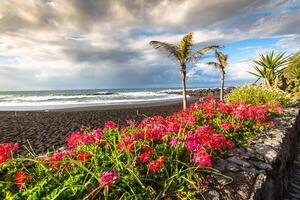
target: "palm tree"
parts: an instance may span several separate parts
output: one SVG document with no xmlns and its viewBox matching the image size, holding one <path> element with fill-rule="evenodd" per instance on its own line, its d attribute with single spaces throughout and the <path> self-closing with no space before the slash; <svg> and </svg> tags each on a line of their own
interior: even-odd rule
<svg viewBox="0 0 300 200">
<path fill-rule="evenodd" d="M 221 70 L 221 83 L 220 96 L 220 100 L 223 101 L 224 97 L 224 86 L 225 70 L 226 66 L 227 68 L 228 62 L 227 64 L 228 56 L 229 55 L 224 54 L 221 52 L 215 51 L 215 57 L 217 60 L 217 62 L 212 62 L 214 61 L 208 62 L 207 63 L 208 65 L 212 65 L 213 66 L 217 69 Z"/>
<path fill-rule="evenodd" d="M 279 78 L 283 73 L 289 61 L 289 56 L 285 56 L 285 53 L 279 53 L 275 55 L 274 56 L 274 51 L 272 51 L 266 54 L 267 55 L 260 54 L 260 58 L 259 60 L 255 60 L 253 61 L 255 65 L 253 67 L 255 71 L 256 72 L 249 72 L 249 73 L 254 75 L 258 77 L 258 79 L 254 82 L 256 82 L 261 79 L 263 79 L 265 85 L 269 87 L 273 87 L 277 88 Z"/>
<path fill-rule="evenodd" d="M 215 48 L 220 48 L 220 46 L 215 45 L 206 47 L 194 52 L 192 52 L 193 44 L 193 33 L 190 32 L 182 38 L 181 42 L 177 45 L 171 44 L 165 42 L 155 41 L 151 41 L 150 44 L 152 46 L 156 49 L 160 49 L 167 53 L 169 57 L 173 58 L 175 61 L 179 62 L 181 69 L 182 91 L 183 104 L 183 108 L 185 109 L 187 105 L 186 88 L 186 68 L 187 64 L 191 62 L 201 58 L 202 55 L 207 52 Z"/>
</svg>

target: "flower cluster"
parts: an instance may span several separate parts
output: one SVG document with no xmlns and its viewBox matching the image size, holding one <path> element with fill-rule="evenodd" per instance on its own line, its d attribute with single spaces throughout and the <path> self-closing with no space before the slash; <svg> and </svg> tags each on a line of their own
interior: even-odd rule
<svg viewBox="0 0 300 200">
<path fill-rule="evenodd" d="M 164 165 L 164 163 L 167 159 L 167 157 L 166 156 L 162 156 L 157 160 L 155 160 L 150 163 L 149 170 L 153 172 L 155 172 L 159 171 L 162 166 Z"/>
<path fill-rule="evenodd" d="M 25 186 L 25 182 L 28 178 L 26 174 L 25 174 L 23 170 L 19 170 L 15 175 L 15 181 L 18 188 L 21 188 Z"/>
<path fill-rule="evenodd" d="M 97 144 L 101 143 L 102 140 L 101 140 L 103 132 L 101 128 L 97 128 L 99 129 L 96 129 L 89 134 L 85 134 L 79 131 L 74 132 L 70 134 L 67 138 L 67 144 L 70 148 L 79 146 L 87 144 L 95 143 Z"/>
<path fill-rule="evenodd" d="M 100 182 L 100 186 L 109 187 L 111 187 L 112 182 L 116 180 L 118 177 L 118 173 L 116 169 L 111 170 L 113 171 L 108 172 L 104 171 L 106 172 L 103 172 L 99 182 Z"/>
<path fill-rule="evenodd" d="M 19 189 L 25 189 L 44 184 L 40 178 L 41 170 L 45 170 L 44 174 L 51 172 L 51 177 L 48 181 L 55 180 L 55 185 L 59 179 L 63 183 L 57 191 L 62 191 L 60 195 L 79 185 L 82 190 L 77 188 L 71 191 L 80 190 L 80 195 L 86 193 L 92 196 L 99 195 L 101 190 L 103 195 L 121 193 L 115 196 L 110 196 L 110 199 L 117 199 L 123 195 L 124 191 L 146 191 L 135 188 L 138 186 L 149 187 L 159 190 L 160 188 L 155 186 L 154 182 L 163 182 L 172 176 L 173 186 L 191 183 L 195 185 L 200 184 L 199 180 L 204 180 L 208 172 L 204 170 L 189 170 L 197 168 L 213 167 L 215 160 L 223 156 L 227 150 L 248 140 L 249 133 L 255 134 L 256 132 L 275 127 L 275 123 L 271 119 L 272 115 L 284 111 L 279 105 L 250 105 L 243 103 L 235 103 L 227 104 L 209 97 L 205 101 L 192 104 L 187 108 L 166 117 L 156 116 L 145 118 L 139 122 L 132 120 L 127 120 L 127 125 L 118 126 L 112 121 L 105 122 L 104 127 L 92 130 L 87 129 L 73 132 L 65 139 L 69 149 L 53 152 L 39 158 L 39 162 L 43 164 L 37 171 L 37 177 L 29 179 L 27 174 L 34 174 L 35 167 L 26 170 L 13 171 L 7 175 L 15 174 L 14 180 Z M 0 163 L 4 163 L 13 152 L 19 148 L 18 144 L 5 143 L 0 145 Z M 197 176 L 202 177 L 195 182 Z M 11 169 L 20 169 L 17 167 L 11 167 Z M 25 188 L 25 182 L 30 182 Z M 188 173 L 199 173 L 193 175 Z M 191 185 L 184 185 L 185 188 Z M 65 186 L 63 184 L 71 184 Z"/>
<path fill-rule="evenodd" d="M 19 144 L 17 143 L 2 143 L 4 144 L 0 144 L 0 164 L 6 162 L 7 159 L 12 156 L 13 152 L 18 150 L 19 148 Z"/>
</svg>

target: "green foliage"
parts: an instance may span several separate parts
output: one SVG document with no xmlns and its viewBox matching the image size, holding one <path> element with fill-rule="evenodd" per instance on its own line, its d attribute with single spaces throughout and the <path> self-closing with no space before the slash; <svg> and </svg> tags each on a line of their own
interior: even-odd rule
<svg viewBox="0 0 300 200">
<path fill-rule="evenodd" d="M 275 55 L 273 50 L 272 52 L 270 52 L 266 55 L 260 54 L 260 59 L 258 60 L 254 60 L 254 65 L 253 67 L 255 72 L 249 72 L 249 73 L 258 77 L 257 81 L 261 79 L 263 79 L 265 85 L 269 87 L 277 87 L 280 75 L 281 76 L 283 72 L 283 71 L 288 63 L 288 56 L 285 56 L 285 53 L 280 53 L 276 54 Z"/>
<path fill-rule="evenodd" d="M 300 97 L 300 82 L 299 78 L 298 80 L 296 79 L 292 79 L 294 80 L 290 80 L 288 84 L 288 86 L 285 91 L 291 94 L 293 97 L 298 98 Z"/>
<path fill-rule="evenodd" d="M 207 62 L 208 65 L 212 65 L 213 66 L 217 69 L 221 71 L 221 85 L 220 100 L 224 101 L 223 100 L 224 94 L 224 83 L 225 73 L 225 69 L 228 64 L 228 55 L 224 54 L 221 52 L 215 51 L 215 57 L 217 60 L 217 62 L 212 62 L 214 61 Z"/>
<path fill-rule="evenodd" d="M 208 65 L 212 65 L 213 66 L 217 69 L 222 70 L 224 70 L 227 65 L 228 65 L 227 61 L 228 59 L 228 55 L 221 53 L 223 52 L 215 51 L 215 58 L 216 58 L 218 62 L 207 62 Z"/>
<path fill-rule="evenodd" d="M 68 150 L 53 152 L 40 158 L 33 153 L 28 157 L 11 157 L 0 164 L 0 199 L 106 199 L 199 199 L 206 187 L 207 181 L 211 175 L 223 176 L 228 184 L 232 179 L 222 174 L 217 170 L 212 168 L 213 162 L 223 157 L 226 151 L 236 145 L 243 145 L 254 138 L 256 133 L 272 127 L 271 114 L 281 113 L 282 107 L 273 105 L 267 106 L 261 105 L 227 104 L 208 97 L 204 102 L 198 102 L 183 110 L 165 118 L 158 116 L 143 119 L 141 123 L 131 122 L 122 128 L 109 121 L 103 129 L 90 130 L 86 127 L 79 131 L 74 132 L 67 138 Z M 78 157 L 83 154 L 89 154 L 88 158 Z"/>
<path fill-rule="evenodd" d="M 194 33 L 190 32 L 188 34 L 184 36 L 178 45 L 170 44 L 165 42 L 155 41 L 151 41 L 150 44 L 153 48 L 162 50 L 164 52 L 168 54 L 168 56 L 180 64 L 181 75 L 183 88 L 183 108 L 186 108 L 187 101 L 186 96 L 186 68 L 187 64 L 196 60 L 199 60 L 204 54 L 213 49 L 221 48 L 221 46 L 216 45 L 208 46 L 194 52 L 192 52 L 193 48 L 193 34 Z"/>
<path fill-rule="evenodd" d="M 287 78 L 291 80 L 294 79 L 298 79 L 299 81 L 300 77 L 300 52 L 298 52 L 289 57 L 289 63 L 284 73 Z"/>
<path fill-rule="evenodd" d="M 247 85 L 235 89 L 231 91 L 231 93 L 227 95 L 225 99 L 226 99 L 227 102 L 244 102 L 248 104 L 252 104 L 256 105 L 261 104 L 279 104 L 285 107 L 287 107 L 292 104 L 292 99 L 285 93 L 266 87 L 262 86 L 251 85 Z"/>
</svg>

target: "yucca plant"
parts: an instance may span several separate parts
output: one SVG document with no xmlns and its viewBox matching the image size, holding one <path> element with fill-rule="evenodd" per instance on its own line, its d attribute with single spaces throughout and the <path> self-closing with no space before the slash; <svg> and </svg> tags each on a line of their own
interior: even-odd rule
<svg viewBox="0 0 300 200">
<path fill-rule="evenodd" d="M 227 64 L 228 56 L 229 55 L 224 54 L 221 52 L 215 51 L 215 57 L 217 60 L 217 62 L 212 62 L 214 61 L 208 62 L 207 63 L 208 65 L 212 65 L 213 66 L 217 69 L 221 71 L 221 83 L 220 96 L 220 100 L 222 100 L 223 102 L 224 96 L 224 87 L 225 71 L 226 66 L 227 68 L 228 62 Z"/>
<path fill-rule="evenodd" d="M 297 79 L 295 80 L 299 80 L 300 78 L 300 51 L 290 56 L 288 66 L 286 68 L 284 73 L 286 77 L 290 80 Z"/>
<path fill-rule="evenodd" d="M 278 84 L 279 77 L 283 74 L 285 68 L 288 63 L 289 56 L 285 56 L 285 52 L 281 52 L 277 54 L 274 53 L 274 51 L 272 51 L 266 54 L 267 55 L 260 54 L 260 59 L 256 60 L 253 60 L 254 64 L 253 69 L 254 67 L 255 72 L 249 72 L 249 73 L 258 77 L 257 81 L 256 82 L 261 79 L 263 79 L 265 85 L 269 87 L 273 87 L 276 88 Z"/>
<path fill-rule="evenodd" d="M 204 54 L 205 53 L 213 49 L 220 48 L 221 46 L 216 45 L 208 46 L 194 52 L 193 51 L 193 34 L 194 33 L 190 32 L 182 38 L 181 42 L 177 45 L 171 44 L 165 42 L 155 41 L 151 41 L 150 44 L 152 46 L 156 49 L 161 49 L 168 54 L 168 56 L 172 58 L 180 64 L 181 68 L 182 89 L 183 103 L 183 108 L 186 108 L 187 104 L 186 89 L 186 68 L 187 64 L 193 61 L 200 59 Z"/>
</svg>

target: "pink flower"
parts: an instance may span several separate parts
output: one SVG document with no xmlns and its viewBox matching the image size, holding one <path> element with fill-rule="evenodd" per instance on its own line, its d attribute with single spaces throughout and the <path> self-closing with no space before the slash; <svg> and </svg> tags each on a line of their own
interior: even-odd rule
<svg viewBox="0 0 300 200">
<path fill-rule="evenodd" d="M 96 142 L 95 141 L 95 139 L 93 135 L 84 135 L 82 139 L 85 144 L 88 144 Z"/>
<path fill-rule="evenodd" d="M 92 135 L 94 135 L 97 139 L 101 139 L 103 134 L 103 132 L 101 128 L 96 128 L 98 129 L 93 130 Z"/>
<path fill-rule="evenodd" d="M 70 134 L 67 138 L 67 143 L 68 147 L 71 147 L 69 148 L 79 146 L 83 144 L 83 141 L 82 140 L 84 136 L 84 134 L 79 131 L 75 132 L 74 132 Z"/>
<path fill-rule="evenodd" d="M 174 138 L 171 138 L 170 143 L 169 141 L 169 145 L 173 147 L 174 146 L 176 146 L 180 144 L 181 143 Z"/>
<path fill-rule="evenodd" d="M 113 121 L 106 121 L 104 127 L 107 129 L 112 130 L 110 129 L 115 129 L 116 127 L 116 123 Z"/>
<path fill-rule="evenodd" d="M 151 148 L 147 148 L 140 156 L 140 160 L 142 163 L 146 163 L 150 161 L 151 161 L 151 159 L 150 155 L 151 155 L 153 150 Z"/>
<path fill-rule="evenodd" d="M 100 185 L 103 186 L 111 186 L 112 182 L 116 180 L 118 177 L 118 175 L 117 170 L 114 169 L 110 172 L 103 172 L 101 177 L 100 180 Z"/>
<path fill-rule="evenodd" d="M 52 162 L 61 161 L 63 159 L 64 153 L 65 152 L 60 151 L 56 153 L 55 153 L 50 157 L 50 161 Z"/>
<path fill-rule="evenodd" d="M 124 151 L 125 149 L 129 151 L 130 153 L 132 149 L 135 145 L 134 139 L 131 134 L 126 134 L 122 135 L 122 136 L 121 140 L 118 145 L 118 149 L 121 151 Z"/>
<path fill-rule="evenodd" d="M 200 166 L 204 166 L 202 167 L 208 166 L 208 167 L 212 166 L 211 155 L 206 152 L 207 151 L 202 150 L 198 152 L 197 152 L 192 159 L 192 161 L 198 164 Z"/>
</svg>

